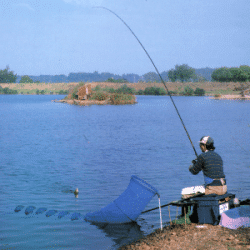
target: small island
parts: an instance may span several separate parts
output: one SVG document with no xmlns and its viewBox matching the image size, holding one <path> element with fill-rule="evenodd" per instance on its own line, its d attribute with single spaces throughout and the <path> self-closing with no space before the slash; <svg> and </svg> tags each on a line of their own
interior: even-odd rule
<svg viewBox="0 0 250 250">
<path fill-rule="evenodd" d="M 91 83 L 86 84 L 82 82 L 70 89 L 68 94 L 64 99 L 60 100 L 55 100 L 55 102 L 59 102 L 64 103 L 84 106 L 95 105 L 114 105 L 135 104 L 136 102 L 136 97 L 134 94 L 126 93 L 122 93 L 122 91 L 118 92 L 113 91 L 109 92 L 104 90 L 98 86 L 92 89 Z"/>
</svg>

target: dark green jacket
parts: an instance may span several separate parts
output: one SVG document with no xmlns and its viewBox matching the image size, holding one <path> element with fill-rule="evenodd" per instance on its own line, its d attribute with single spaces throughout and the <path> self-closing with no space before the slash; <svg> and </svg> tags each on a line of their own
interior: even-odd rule
<svg viewBox="0 0 250 250">
<path fill-rule="evenodd" d="M 223 163 L 222 159 L 219 154 L 218 154 L 212 150 L 201 153 L 198 157 L 196 163 L 190 166 L 189 169 L 190 172 L 195 175 L 199 173 L 201 171 L 203 171 L 205 181 L 205 185 L 206 185 L 210 184 L 214 179 L 226 178 L 223 170 Z"/>
</svg>

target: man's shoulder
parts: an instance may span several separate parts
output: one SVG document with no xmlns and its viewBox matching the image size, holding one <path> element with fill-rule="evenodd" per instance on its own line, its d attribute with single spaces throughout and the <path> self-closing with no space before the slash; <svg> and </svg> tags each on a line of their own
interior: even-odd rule
<svg viewBox="0 0 250 250">
<path fill-rule="evenodd" d="M 222 157 L 216 152 L 212 150 L 211 150 L 205 153 L 207 157 L 220 158 Z"/>
</svg>

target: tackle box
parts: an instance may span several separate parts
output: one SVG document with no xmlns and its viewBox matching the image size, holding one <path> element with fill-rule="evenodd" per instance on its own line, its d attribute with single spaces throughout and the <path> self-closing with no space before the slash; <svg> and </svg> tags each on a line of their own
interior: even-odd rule
<svg viewBox="0 0 250 250">
<path fill-rule="evenodd" d="M 235 194 L 227 193 L 223 195 L 209 194 L 211 195 L 204 195 L 200 197 L 195 197 L 190 200 L 197 202 L 196 203 L 193 207 L 193 212 L 189 219 L 193 222 L 194 222 L 202 224 L 209 224 L 218 225 L 220 220 L 220 215 L 224 212 L 228 210 L 233 207 L 234 203 Z"/>
</svg>

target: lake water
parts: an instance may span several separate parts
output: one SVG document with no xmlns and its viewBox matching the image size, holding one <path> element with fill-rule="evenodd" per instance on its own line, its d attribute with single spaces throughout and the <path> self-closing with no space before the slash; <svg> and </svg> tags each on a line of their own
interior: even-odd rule
<svg viewBox="0 0 250 250">
<path fill-rule="evenodd" d="M 61 96 L 28 96 L 20 95 L 8 96 L 0 95 L 0 226 L 0 249 L 113 249 L 137 239 L 159 228 L 159 214 L 157 210 L 140 216 L 135 224 L 129 225 L 98 227 L 81 219 L 72 221 L 69 216 L 60 219 L 55 215 L 47 218 L 44 213 L 39 215 L 25 215 L 24 210 L 31 205 L 37 208 L 45 207 L 50 210 L 66 211 L 83 215 L 100 209 L 116 199 L 128 186 L 131 175 L 136 175 L 149 183 L 159 190 L 162 204 L 179 199 L 183 187 L 203 184 L 202 174 L 195 176 L 191 175 L 188 168 L 195 156 L 194 152 L 173 106 L 168 96 L 138 96 L 136 105 L 112 106 L 97 106 L 83 107 L 51 102 L 51 100 L 64 98 Z M 203 135 L 211 135 L 214 139 L 217 152 L 222 156 L 228 185 L 228 191 L 236 194 L 239 199 L 249 198 L 250 188 L 250 101 L 213 100 L 206 97 L 173 97 L 198 153 L 200 153 L 198 142 Z M 158 206 L 158 200 L 155 196 L 145 209 Z M 162 209 L 164 223 L 169 221 L 168 208 Z M 24 205 L 24 209 L 17 213 L 13 211 L 17 205 Z M 78 186 L 79 194 L 77 199 L 69 190 L 74 190 Z M 171 209 L 171 216 L 175 217 L 175 208 Z"/>
</svg>

